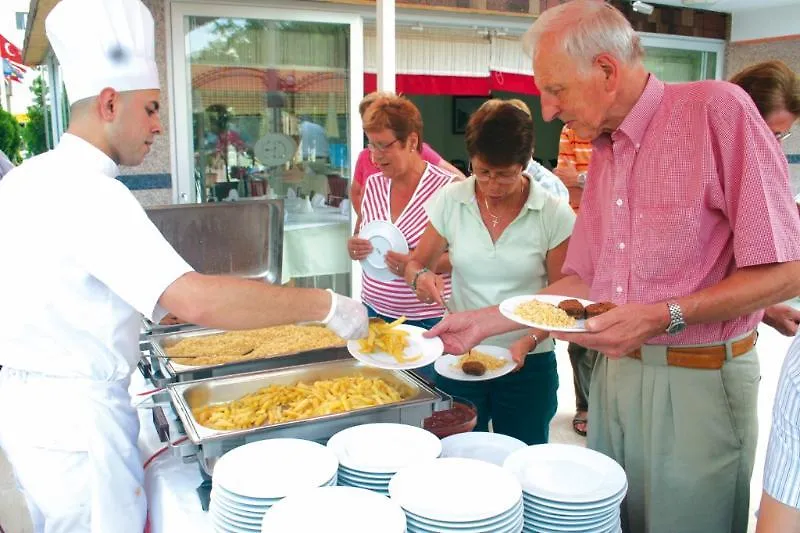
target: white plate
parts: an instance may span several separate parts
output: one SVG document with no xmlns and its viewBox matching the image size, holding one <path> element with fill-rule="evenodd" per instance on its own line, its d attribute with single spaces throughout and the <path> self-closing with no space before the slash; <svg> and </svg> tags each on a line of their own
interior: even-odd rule
<svg viewBox="0 0 800 533">
<path fill-rule="evenodd" d="M 351 469 L 369 473 L 393 473 L 404 467 L 435 459 L 441 454 L 442 444 L 438 437 L 421 428 L 404 424 L 384 423 L 371 423 L 351 427 L 338 432 L 329 439 L 327 445 L 336 455 L 341 465 Z"/>
<path fill-rule="evenodd" d="M 329 482 L 337 472 L 338 461 L 334 453 L 321 444 L 303 439 L 277 438 L 248 443 L 232 450 L 223 455 L 215 465 L 213 479 L 214 484 L 233 494 L 253 498 L 280 498 L 299 490 L 319 487 Z"/>
<path fill-rule="evenodd" d="M 283 499 L 266 512 L 262 524 L 262 532 L 307 532 L 390 533 L 403 533 L 406 528 L 406 517 L 399 505 L 386 497 L 364 489 L 338 486 L 318 488 L 294 494 Z"/>
<path fill-rule="evenodd" d="M 385 255 L 389 250 L 404 254 L 408 253 L 409 249 L 407 242 L 401 231 L 390 222 L 382 220 L 375 220 L 365 225 L 359 233 L 358 237 L 369 241 L 372 245 L 373 249 L 372 253 L 360 262 L 365 272 L 371 277 L 380 281 L 391 281 L 400 278 L 389 270 L 385 262 Z"/>
<path fill-rule="evenodd" d="M 515 322 L 532 327 L 548 331 L 575 332 L 585 332 L 584 320 L 580 319 L 576 320 L 576 325 L 572 327 L 559 327 L 536 323 L 525 319 L 516 314 L 516 308 L 521 304 L 532 300 L 536 300 L 556 306 L 563 300 L 572 299 L 576 299 L 585 306 L 595 303 L 591 301 L 567 296 L 551 295 L 543 295 L 523 295 L 509 298 L 500 303 L 499 309 L 501 313 L 507 318 Z"/>
<path fill-rule="evenodd" d="M 448 436 L 442 440 L 442 457 L 457 457 L 477 459 L 501 466 L 507 457 L 516 450 L 527 446 L 523 441 L 506 435 L 488 432 L 468 432 Z"/>
<path fill-rule="evenodd" d="M 413 369 L 425 366 L 433 362 L 443 354 L 444 347 L 442 341 L 437 337 L 425 339 L 422 335 L 426 330 L 420 327 L 403 324 L 399 324 L 395 329 L 406 331 L 410 333 L 406 338 L 409 344 L 404 351 L 405 358 L 410 358 L 420 356 L 418 359 L 400 364 L 389 354 L 385 352 L 366 353 L 361 351 L 358 340 L 350 340 L 347 344 L 348 350 L 353 357 L 367 365 L 383 369 L 398 370 L 404 370 Z"/>
<path fill-rule="evenodd" d="M 583 503 L 596 502 L 617 495 L 627 484 L 625 473 L 621 466 L 612 459 L 598 452 L 580 446 L 557 444 L 541 444 L 514 451 L 505 461 L 504 468 L 513 473 L 522 485 L 526 493 L 559 502 Z"/>
<path fill-rule="evenodd" d="M 473 349 L 495 357 L 501 358 L 506 360 L 505 366 L 495 370 L 487 370 L 482 376 L 477 376 L 464 373 L 457 364 L 461 356 L 447 354 L 437 359 L 433 367 L 439 375 L 455 380 L 466 381 L 481 381 L 494 379 L 512 372 L 516 365 L 513 360 L 510 350 L 501 347 L 486 345 L 478 345 Z"/>
<path fill-rule="evenodd" d="M 455 458 L 442 458 L 400 470 L 389 483 L 389 492 L 392 499 L 396 501 L 407 511 L 433 520 L 462 523 L 484 520 L 503 514 L 518 505 L 522 495 L 521 485 L 509 471 L 495 465 L 473 459 Z"/>
</svg>

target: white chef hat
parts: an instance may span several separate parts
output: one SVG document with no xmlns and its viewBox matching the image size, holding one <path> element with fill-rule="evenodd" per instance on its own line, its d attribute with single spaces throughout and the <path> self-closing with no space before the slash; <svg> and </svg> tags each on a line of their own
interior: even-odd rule
<svg viewBox="0 0 800 533">
<path fill-rule="evenodd" d="M 63 79 L 70 104 L 89 97 L 97 96 L 103 89 L 110 87 L 118 91 L 126 91 L 159 88 L 158 71 L 154 56 L 154 23 L 150 11 L 138 0 L 60 0 L 46 18 L 46 34 L 61 66 Z"/>
</svg>

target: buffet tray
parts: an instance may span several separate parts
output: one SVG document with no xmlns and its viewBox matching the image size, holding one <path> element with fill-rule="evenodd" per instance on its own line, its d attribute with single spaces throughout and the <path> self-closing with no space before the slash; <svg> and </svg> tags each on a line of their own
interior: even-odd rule
<svg viewBox="0 0 800 533">
<path fill-rule="evenodd" d="M 185 330 L 174 333 L 150 336 L 140 344 L 142 351 L 139 367 L 144 376 L 157 387 L 163 387 L 170 383 L 192 381 L 203 379 L 233 375 L 269 369 L 281 368 L 342 359 L 351 359 L 350 355 L 345 346 L 322 348 L 313 350 L 289 352 L 256 359 L 229 362 L 213 365 L 184 365 L 172 362 L 165 349 L 185 338 L 223 334 L 223 330 L 202 328 L 194 330 Z"/>
<path fill-rule="evenodd" d="M 409 424 L 419 427 L 435 411 L 450 408 L 453 399 L 409 372 L 374 368 L 351 358 L 346 359 L 226 377 L 213 378 L 192 382 L 171 384 L 166 387 L 172 404 L 189 442 L 174 446 L 176 454 L 187 460 L 197 460 L 206 473 L 211 474 L 215 460 L 229 450 L 246 443 L 269 438 L 299 438 L 325 443 L 331 436 L 345 428 L 365 423 L 386 422 Z M 225 431 L 202 426 L 193 418 L 192 409 L 207 405 L 228 402 L 273 384 L 292 384 L 353 375 L 377 377 L 411 392 L 409 397 L 397 402 L 345 412 L 274 424 L 250 429 Z"/>
</svg>

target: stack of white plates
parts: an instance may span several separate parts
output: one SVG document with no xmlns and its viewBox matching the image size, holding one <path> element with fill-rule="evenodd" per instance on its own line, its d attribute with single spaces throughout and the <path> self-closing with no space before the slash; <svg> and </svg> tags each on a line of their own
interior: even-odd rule
<svg viewBox="0 0 800 533">
<path fill-rule="evenodd" d="M 403 424 L 381 423 L 373 423 L 350 427 L 335 434 L 329 439 L 327 446 L 337 456 L 339 463 L 338 484 L 371 490 L 387 496 L 389 481 L 399 469 L 438 458 L 442 449 L 441 441 L 433 434 L 421 428 Z"/>
<path fill-rule="evenodd" d="M 270 439 L 250 443 L 234 449 L 222 456 L 214 467 L 210 507 L 209 512 L 215 531 L 221 533 L 257 533 L 261 531 L 261 523 L 265 511 L 289 494 L 322 486 L 336 485 L 338 462 L 335 455 L 324 446 L 314 442 L 300 439 Z"/>
<path fill-rule="evenodd" d="M 264 514 L 261 529 L 262 533 L 313 532 L 352 533 L 404 533 L 406 529 L 406 521 L 402 508 L 387 498 L 364 489 L 337 486 L 316 488 L 291 495 L 278 502 Z"/>
<path fill-rule="evenodd" d="M 546 444 L 533 446 L 514 451 L 505 461 L 504 468 L 513 473 L 522 485 L 523 493 L 525 522 L 523 532 L 550 533 L 579 532 L 586 533 L 616 533 L 621 531 L 620 518 L 620 505 L 626 493 L 627 481 L 624 471 L 620 465 L 610 458 L 598 452 L 577 446 L 557 444 Z"/>
<path fill-rule="evenodd" d="M 442 458 L 402 469 L 390 481 L 389 494 L 406 512 L 408 533 L 519 533 L 523 526 L 523 506 L 521 486 L 511 473 L 501 467 L 480 460 L 461 458 Z"/>
</svg>

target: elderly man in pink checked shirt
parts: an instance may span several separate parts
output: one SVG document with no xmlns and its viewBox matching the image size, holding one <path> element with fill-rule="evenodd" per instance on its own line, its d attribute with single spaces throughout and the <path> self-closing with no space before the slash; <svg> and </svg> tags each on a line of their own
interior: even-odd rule
<svg viewBox="0 0 800 533">
<path fill-rule="evenodd" d="M 748 521 L 749 486 L 757 437 L 756 401 L 760 372 L 755 347 L 755 331 L 765 307 L 800 293 L 800 224 L 788 186 L 788 166 L 778 143 L 748 96 L 736 86 L 716 81 L 666 85 L 644 69 L 640 39 L 620 12 L 604 2 L 575 0 L 544 11 L 524 39 L 532 54 L 545 120 L 559 119 L 594 143 L 590 173 L 564 267 L 565 276 L 543 292 L 614 302 L 618 307 L 587 321 L 588 333 L 553 335 L 601 351 L 592 379 L 588 445 L 616 459 L 626 470 L 630 486 L 623 512 L 623 531 L 635 533 L 745 533 Z M 494 308 L 452 315 L 427 334 L 443 338 L 447 352 L 462 353 L 485 337 L 517 328 Z"/>
</svg>

